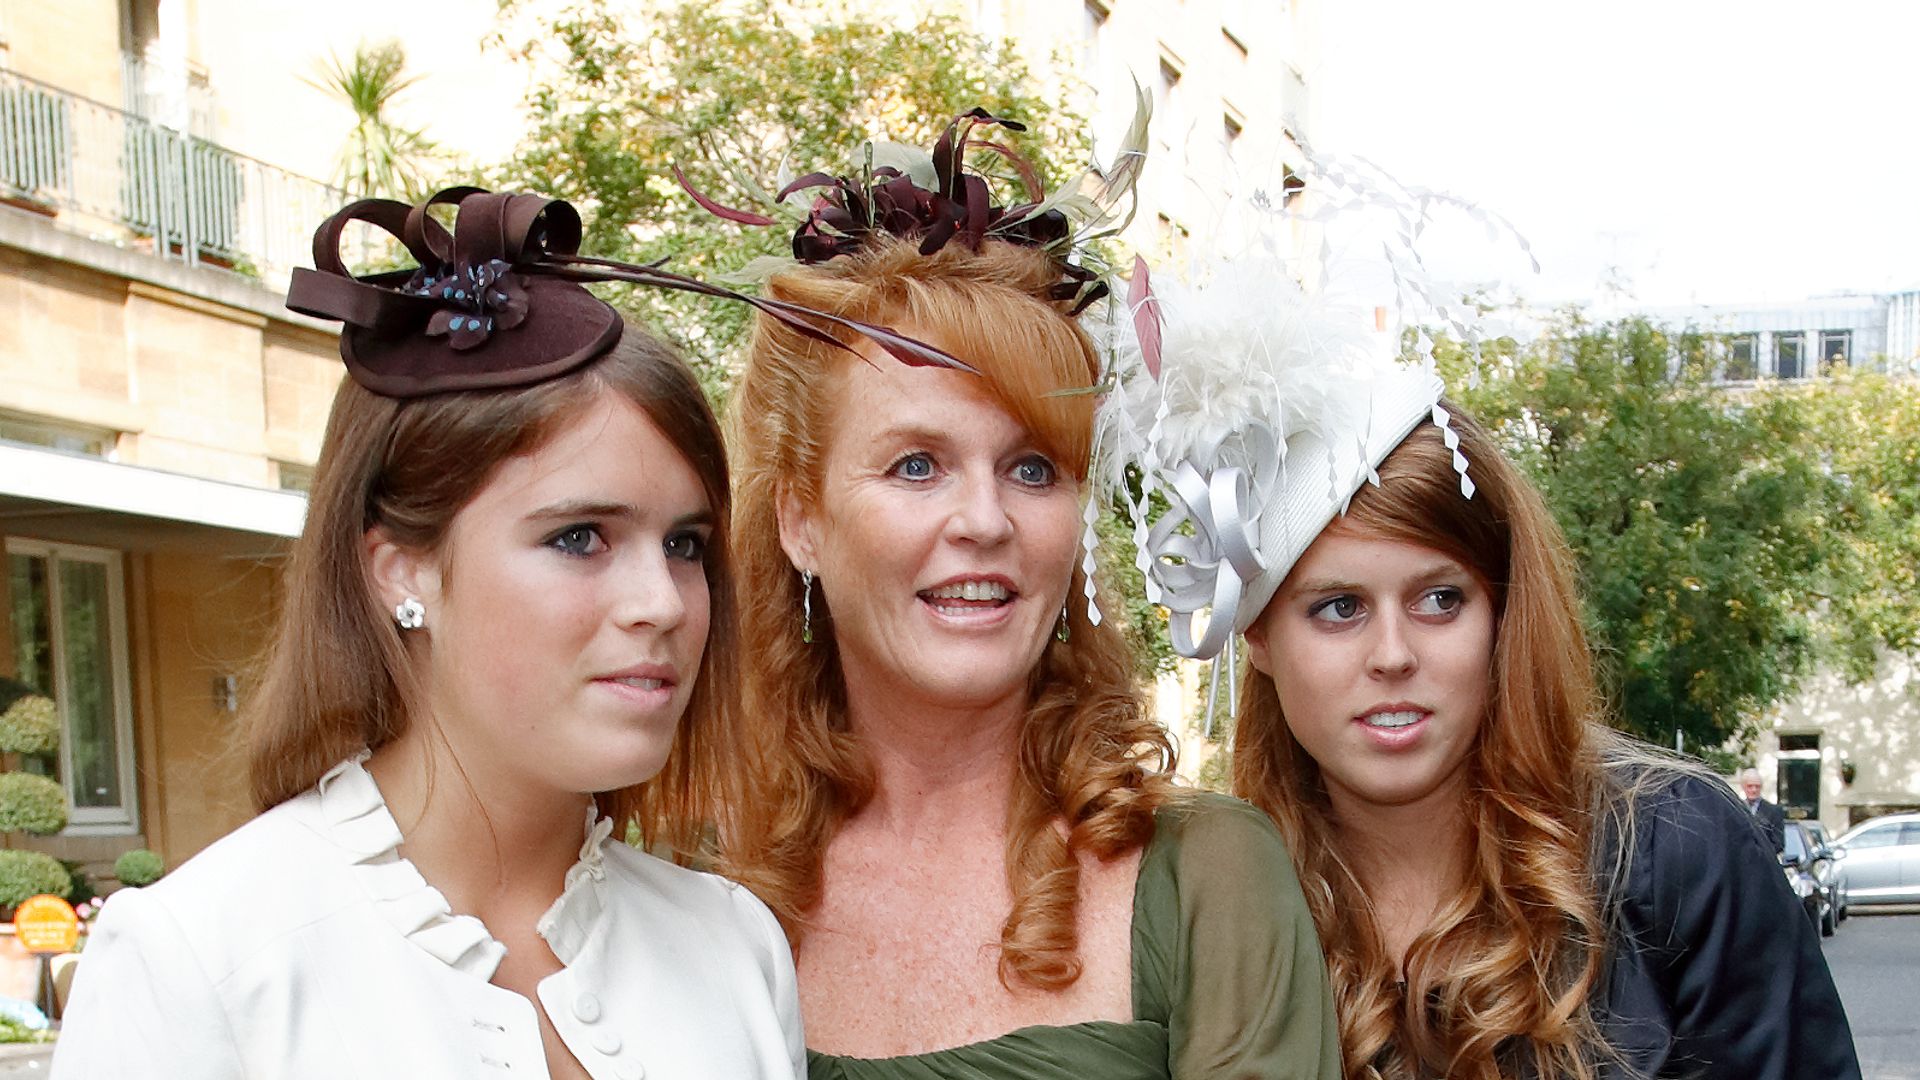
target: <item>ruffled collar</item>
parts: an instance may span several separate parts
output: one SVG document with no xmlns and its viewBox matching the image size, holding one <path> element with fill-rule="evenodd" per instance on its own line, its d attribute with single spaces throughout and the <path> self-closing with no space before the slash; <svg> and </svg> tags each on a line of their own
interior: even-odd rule
<svg viewBox="0 0 1920 1080">
<path fill-rule="evenodd" d="M 411 861 L 398 854 L 403 837 L 375 781 L 364 765 L 370 754 L 364 751 L 332 768 L 318 782 L 313 793 L 330 838 L 350 856 L 354 876 L 371 898 L 375 912 L 411 943 L 458 971 L 488 982 L 507 950 L 477 917 L 454 913 L 444 894 L 427 882 Z M 602 847 L 614 826 L 590 805 L 585 817 L 585 839 L 578 862 L 566 873 L 563 891 L 535 926 L 563 964 L 571 964 L 604 912 L 605 863 Z"/>
</svg>

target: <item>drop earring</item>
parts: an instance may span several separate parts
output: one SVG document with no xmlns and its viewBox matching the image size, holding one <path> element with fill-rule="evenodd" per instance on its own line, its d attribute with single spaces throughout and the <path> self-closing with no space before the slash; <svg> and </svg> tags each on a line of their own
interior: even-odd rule
<svg viewBox="0 0 1920 1080">
<path fill-rule="evenodd" d="M 1067 642 L 1070 637 L 1070 628 L 1067 606 L 1063 604 L 1055 635 L 1056 640 L 1063 643 Z"/>
<path fill-rule="evenodd" d="M 417 598 L 408 597 L 394 608 L 393 619 L 401 629 L 407 631 L 416 630 L 424 627 L 426 612 L 423 604 Z"/>
<path fill-rule="evenodd" d="M 801 575 L 803 590 L 803 618 L 801 639 L 804 644 L 811 644 L 814 639 L 811 624 L 811 598 L 814 576 L 810 570 L 802 570 Z"/>
</svg>

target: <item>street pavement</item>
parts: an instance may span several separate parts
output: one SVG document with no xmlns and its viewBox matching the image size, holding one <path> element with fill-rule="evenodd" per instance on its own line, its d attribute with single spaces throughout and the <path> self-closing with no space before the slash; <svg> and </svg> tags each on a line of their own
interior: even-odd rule
<svg viewBox="0 0 1920 1080">
<path fill-rule="evenodd" d="M 1847 1013 L 1859 1055 L 1864 1080 L 1920 1080 L 1920 960 L 1920 906 L 1877 910 L 1853 909 L 1835 936 L 1824 941 L 1824 952 Z"/>
</svg>

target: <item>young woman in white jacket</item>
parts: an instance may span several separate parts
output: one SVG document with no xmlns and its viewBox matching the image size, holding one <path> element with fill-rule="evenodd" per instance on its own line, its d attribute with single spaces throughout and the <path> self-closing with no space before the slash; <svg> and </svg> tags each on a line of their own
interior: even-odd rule
<svg viewBox="0 0 1920 1080">
<path fill-rule="evenodd" d="M 781 927 L 749 891 L 623 843 L 634 826 L 655 851 L 690 854 L 722 798 L 692 784 L 702 758 L 741 746 L 729 701 L 736 629 L 725 539 L 729 500 L 724 446 L 695 378 L 671 350 L 554 270 L 578 243 L 579 219 L 565 203 L 464 190 L 435 197 L 460 209 L 450 232 L 422 207 L 366 200 L 329 219 L 316 239 L 317 270 L 297 275 L 288 305 L 346 322 L 340 349 L 349 371 L 330 416 L 305 526 L 289 565 L 275 644 L 250 704 L 249 757 L 257 817 L 152 886 L 112 897 L 84 954 L 54 1065 L 63 1080 L 394 1077 L 409 1080 L 548 1077 L 792 1080 L 804 1067 L 792 962 Z M 337 257 L 341 231 L 354 219 L 391 231 L 413 251 L 421 269 L 356 279 Z"/>
</svg>

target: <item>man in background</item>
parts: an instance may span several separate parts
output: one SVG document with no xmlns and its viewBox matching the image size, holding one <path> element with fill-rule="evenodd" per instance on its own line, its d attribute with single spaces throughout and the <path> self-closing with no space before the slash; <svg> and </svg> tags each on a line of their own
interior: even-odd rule
<svg viewBox="0 0 1920 1080">
<path fill-rule="evenodd" d="M 1749 768 L 1740 773 L 1739 784 L 1748 811 L 1765 833 L 1778 853 L 1784 851 L 1784 814 L 1779 806 L 1761 797 L 1762 781 L 1757 769 Z"/>
</svg>

